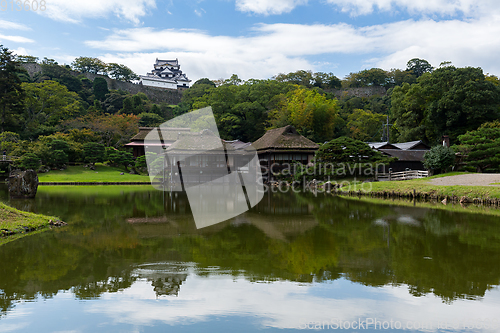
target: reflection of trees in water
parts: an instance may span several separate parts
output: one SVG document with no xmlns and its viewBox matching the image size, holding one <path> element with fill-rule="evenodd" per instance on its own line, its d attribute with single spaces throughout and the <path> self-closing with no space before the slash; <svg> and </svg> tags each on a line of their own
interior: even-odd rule
<svg viewBox="0 0 500 333">
<path fill-rule="evenodd" d="M 369 286 L 408 285 L 409 292 L 416 296 L 433 293 L 448 302 L 461 298 L 473 299 L 484 296 L 485 291 L 498 284 L 500 276 L 500 228 L 494 217 L 453 213 L 446 211 L 369 204 L 358 200 L 347 200 L 327 195 L 298 195 L 280 194 L 263 200 L 259 206 L 238 218 L 210 228 L 196 230 L 184 209 L 187 204 L 183 195 L 168 197 L 167 209 L 179 209 L 177 214 L 165 214 L 164 194 L 158 191 L 146 192 L 119 196 L 89 196 L 80 202 L 71 196 L 63 197 L 42 196 L 45 209 L 58 202 L 71 218 L 69 227 L 55 230 L 9 243 L 0 248 L 0 304 L 3 314 L 11 309 L 15 300 L 51 297 L 61 290 L 71 290 L 81 299 L 97 298 L 105 292 L 114 292 L 128 288 L 138 279 L 148 279 L 157 295 L 177 295 L 188 273 L 176 270 L 153 269 L 150 275 L 136 275 L 136 265 L 154 262 L 196 262 L 198 267 L 218 266 L 232 274 L 244 275 L 250 281 L 268 281 L 285 280 L 306 282 L 332 280 L 344 276 L 350 280 Z M 149 216 L 165 218 L 165 223 L 148 223 L 144 216 Z M 195 270 L 193 274 L 211 276 L 210 270 Z"/>
<path fill-rule="evenodd" d="M 339 265 L 350 280 L 373 286 L 392 284 L 406 284 L 413 295 L 418 296 L 433 293 L 448 302 L 458 299 L 476 299 L 484 296 L 485 292 L 499 284 L 500 268 L 496 263 L 500 261 L 500 225 L 495 217 L 477 214 L 457 213 L 443 210 L 371 204 L 355 199 L 346 200 L 329 196 L 319 201 L 308 195 L 302 195 L 303 200 L 310 202 L 314 207 L 313 212 L 321 226 L 341 237 L 342 246 Z"/>
</svg>

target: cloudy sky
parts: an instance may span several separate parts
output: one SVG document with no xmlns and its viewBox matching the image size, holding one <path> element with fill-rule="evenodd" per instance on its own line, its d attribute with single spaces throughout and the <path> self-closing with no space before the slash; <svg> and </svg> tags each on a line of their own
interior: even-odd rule
<svg viewBox="0 0 500 333">
<path fill-rule="evenodd" d="M 4 0 L 0 9 L 0 43 L 17 53 L 52 58 L 63 64 L 70 64 L 78 56 L 98 57 L 107 62 L 117 62 L 127 65 L 140 75 L 152 70 L 155 59 L 179 59 L 183 71 L 194 81 L 202 77 L 213 79 L 228 78 L 234 73 L 243 79 L 255 78 L 265 79 L 277 74 L 295 71 L 300 69 L 335 73 L 340 79 L 351 72 L 377 67 L 387 70 L 394 68 L 404 69 L 408 60 L 416 57 L 425 59 L 437 68 L 442 61 L 451 61 L 454 66 L 482 67 L 485 73 L 500 75 L 498 56 L 500 49 L 500 1 L 494 0 L 202 0 L 45 0 L 45 11 L 40 10 L 41 1 L 27 0 L 38 4 L 38 10 L 20 10 Z"/>
</svg>

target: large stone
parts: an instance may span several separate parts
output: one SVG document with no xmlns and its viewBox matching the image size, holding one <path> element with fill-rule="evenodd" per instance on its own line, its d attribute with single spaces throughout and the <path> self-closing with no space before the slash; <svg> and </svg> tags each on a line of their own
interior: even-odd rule
<svg viewBox="0 0 500 333">
<path fill-rule="evenodd" d="M 8 185 L 9 193 L 11 198 L 35 198 L 39 182 L 37 174 L 34 170 L 28 170 L 15 173 L 9 176 L 9 181 Z"/>
</svg>

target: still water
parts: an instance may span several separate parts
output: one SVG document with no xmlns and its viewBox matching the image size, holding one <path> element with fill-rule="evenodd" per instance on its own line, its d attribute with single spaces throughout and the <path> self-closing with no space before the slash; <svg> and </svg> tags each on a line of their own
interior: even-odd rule
<svg viewBox="0 0 500 333">
<path fill-rule="evenodd" d="M 9 200 L 6 188 L 0 186 L 0 200 L 19 209 L 61 217 L 69 226 L 25 237 L 0 247 L 0 332 L 281 332 L 302 331 L 379 332 L 383 331 L 428 332 L 500 332 L 500 218 L 496 216 L 464 213 L 434 209 L 375 204 L 356 199 L 347 199 L 321 194 L 267 193 L 262 201 L 250 211 L 231 220 L 204 229 L 196 229 L 186 197 L 157 191 L 148 186 L 58 187 L 41 186 L 35 200 Z"/>
</svg>

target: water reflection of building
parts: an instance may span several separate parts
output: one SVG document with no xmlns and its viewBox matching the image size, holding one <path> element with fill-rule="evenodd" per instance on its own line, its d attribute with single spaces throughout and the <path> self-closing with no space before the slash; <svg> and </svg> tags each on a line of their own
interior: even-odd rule
<svg viewBox="0 0 500 333">
<path fill-rule="evenodd" d="M 157 296 L 178 296 L 181 284 L 187 280 L 187 274 L 175 274 L 169 276 L 163 277 L 159 277 L 155 279 L 151 283 Z"/>
<path fill-rule="evenodd" d="M 142 238 L 155 237 L 176 237 L 180 235 L 207 235 L 215 233 L 231 225 L 249 224 L 253 225 L 262 231 L 270 238 L 284 240 L 295 235 L 301 234 L 314 227 L 318 224 L 312 213 L 313 207 L 309 204 L 296 201 L 292 204 L 290 195 L 282 195 L 275 193 L 267 193 L 258 205 L 247 212 L 229 220 L 201 229 L 197 229 L 190 211 L 186 195 L 178 192 L 165 192 L 165 214 L 162 216 L 134 217 L 127 220 Z"/>
<path fill-rule="evenodd" d="M 153 265 L 146 265 L 136 270 L 136 274 L 141 278 L 146 279 L 151 282 L 151 284 L 157 296 L 178 296 L 182 283 L 186 281 L 188 274 L 187 267 L 166 263 L 158 263 Z"/>
</svg>

